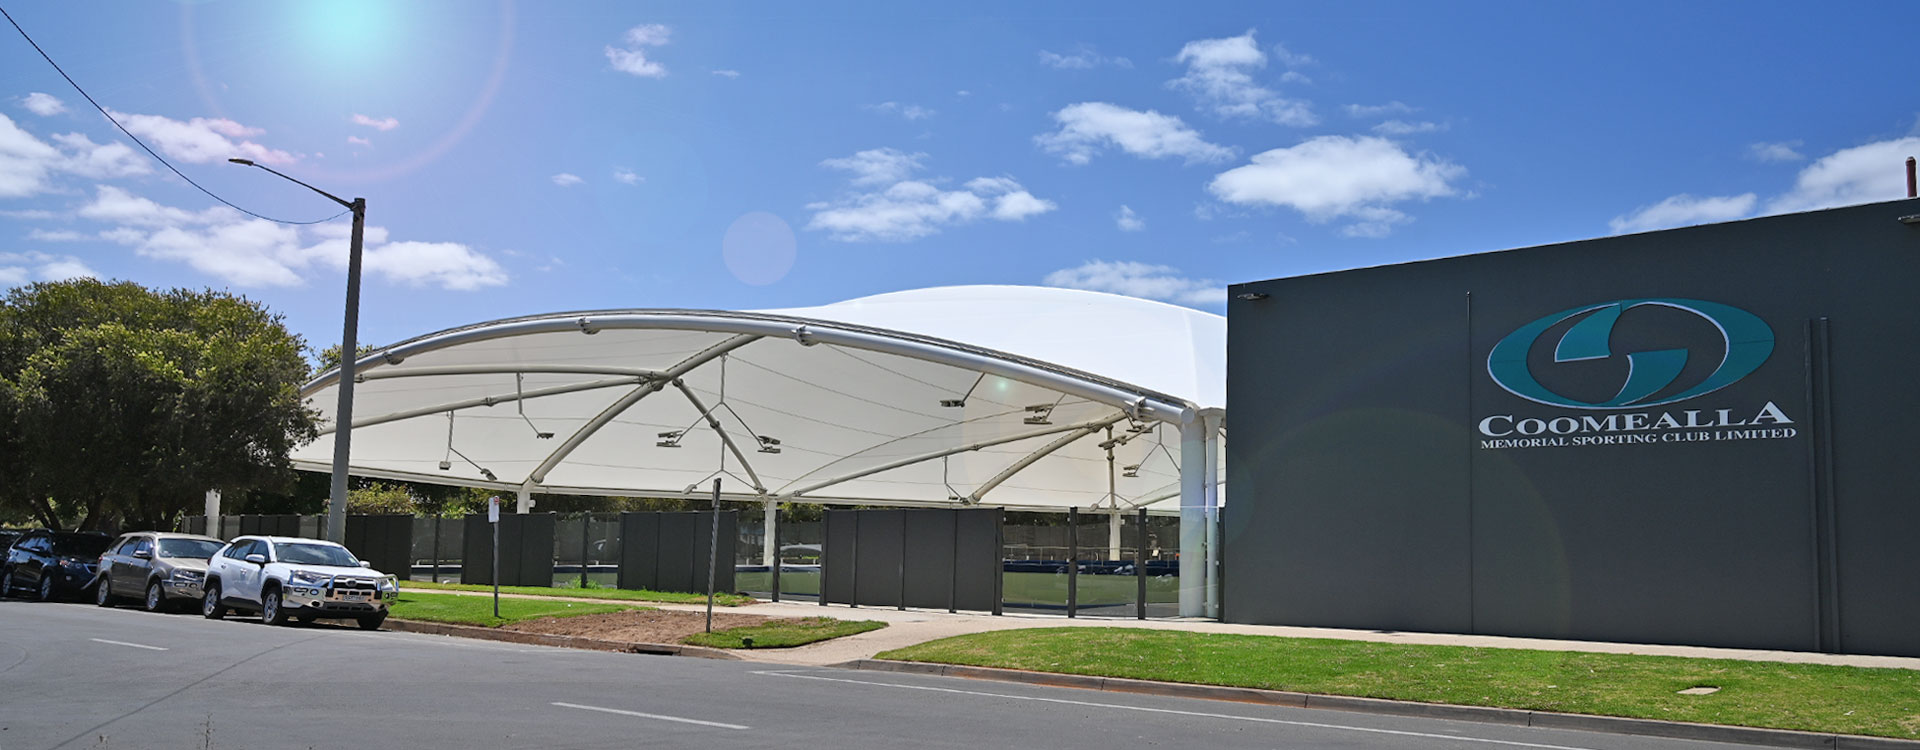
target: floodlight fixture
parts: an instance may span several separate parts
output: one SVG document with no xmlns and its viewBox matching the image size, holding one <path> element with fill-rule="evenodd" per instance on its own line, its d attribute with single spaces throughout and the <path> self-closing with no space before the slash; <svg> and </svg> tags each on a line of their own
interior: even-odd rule
<svg viewBox="0 0 1920 750">
<path fill-rule="evenodd" d="M 986 373 L 981 373 L 970 387 L 967 392 L 957 399 L 941 399 L 939 402 L 941 407 L 946 408 L 962 408 L 966 406 L 968 400 L 974 392 L 984 380 Z"/>
<path fill-rule="evenodd" d="M 1137 463 L 1132 465 L 1127 465 L 1122 467 L 1122 476 L 1127 477 L 1138 477 L 1141 466 Z"/>
<path fill-rule="evenodd" d="M 530 418 L 525 414 L 524 405 L 526 399 L 523 386 L 524 373 L 515 373 L 516 383 L 516 411 L 534 432 L 537 439 L 550 439 L 554 438 L 554 433 L 541 430 L 531 422 Z"/>
<path fill-rule="evenodd" d="M 660 439 L 656 442 L 656 447 L 671 448 L 676 448 L 680 447 L 679 442 L 684 435 L 684 431 L 676 431 L 659 432 L 656 436 Z"/>
<path fill-rule="evenodd" d="M 768 436 L 756 436 L 760 445 L 758 452 L 766 454 L 778 454 L 782 452 L 780 439 Z"/>
<path fill-rule="evenodd" d="M 1030 415 L 1023 419 L 1023 423 L 1029 425 L 1047 425 L 1051 424 L 1049 417 L 1056 404 L 1039 404 L 1025 407 L 1025 411 Z"/>
<path fill-rule="evenodd" d="M 438 469 L 442 471 L 449 471 L 452 465 L 450 461 L 444 459 L 438 463 Z"/>
</svg>

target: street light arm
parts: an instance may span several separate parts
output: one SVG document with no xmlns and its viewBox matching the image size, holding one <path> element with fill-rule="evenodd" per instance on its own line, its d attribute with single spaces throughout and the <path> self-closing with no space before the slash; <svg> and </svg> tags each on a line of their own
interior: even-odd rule
<svg viewBox="0 0 1920 750">
<path fill-rule="evenodd" d="M 227 161 L 232 163 L 259 168 L 296 184 L 300 185 L 333 201 L 342 206 L 352 210 L 362 210 L 354 202 L 348 201 L 297 179 L 266 166 L 247 159 L 231 158 Z"/>
</svg>

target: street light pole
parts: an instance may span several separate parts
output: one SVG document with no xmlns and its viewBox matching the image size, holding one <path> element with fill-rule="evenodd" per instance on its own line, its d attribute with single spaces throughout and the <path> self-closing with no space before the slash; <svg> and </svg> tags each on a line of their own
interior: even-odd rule
<svg viewBox="0 0 1920 750">
<path fill-rule="evenodd" d="M 347 201 L 280 172 L 246 159 L 232 158 L 230 162 L 246 166 L 256 167 L 311 190 L 349 209 L 353 214 L 345 305 L 344 328 L 342 336 L 338 403 L 335 416 L 334 451 L 326 537 L 330 541 L 344 545 L 353 400 L 358 349 L 357 341 L 360 283 L 366 203 L 364 197 Z"/>
</svg>

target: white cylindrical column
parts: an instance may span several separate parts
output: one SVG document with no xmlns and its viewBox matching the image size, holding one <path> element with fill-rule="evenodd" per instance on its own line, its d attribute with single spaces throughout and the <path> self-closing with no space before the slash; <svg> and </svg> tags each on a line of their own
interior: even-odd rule
<svg viewBox="0 0 1920 750">
<path fill-rule="evenodd" d="M 1111 513 L 1109 528 L 1109 550 L 1107 560 L 1112 561 L 1118 561 L 1122 559 L 1121 553 L 1122 539 L 1122 511 L 1116 507 Z"/>
<path fill-rule="evenodd" d="M 1205 617 L 1207 514 L 1205 504 L 1206 423 L 1204 419 L 1197 418 L 1180 426 L 1180 492 L 1179 615 L 1183 617 Z"/>
<path fill-rule="evenodd" d="M 763 564 L 768 565 L 770 572 L 773 565 L 777 565 L 776 533 L 778 514 L 778 502 L 770 499 L 764 502 L 763 513 L 764 517 L 763 534 Z"/>
<path fill-rule="evenodd" d="M 530 487 L 522 486 L 517 491 L 516 513 L 523 514 L 530 513 L 534 505 L 531 495 Z"/>
<path fill-rule="evenodd" d="M 1205 617 L 1218 619 L 1219 613 L 1220 595 L 1219 591 L 1220 571 L 1219 550 L 1220 518 L 1218 498 L 1220 441 L 1219 436 L 1220 418 L 1215 415 L 1205 417 L 1205 472 L 1204 501 L 1206 520 L 1206 558 Z"/>
<path fill-rule="evenodd" d="M 209 523 L 208 530 L 211 535 L 216 527 L 221 513 L 221 504 L 222 498 L 220 489 L 208 489 L 205 495 L 204 514 Z"/>
</svg>

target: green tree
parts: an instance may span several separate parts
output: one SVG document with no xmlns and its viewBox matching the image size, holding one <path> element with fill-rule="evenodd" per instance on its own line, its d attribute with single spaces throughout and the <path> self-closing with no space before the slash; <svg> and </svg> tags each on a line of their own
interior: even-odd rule
<svg viewBox="0 0 1920 750">
<path fill-rule="evenodd" d="M 315 360 L 314 373 L 319 374 L 337 368 L 342 362 L 341 354 L 342 350 L 340 344 L 335 344 L 317 353 Z M 357 347 L 361 359 L 374 352 L 375 348 L 368 345 L 360 345 Z"/>
<path fill-rule="evenodd" d="M 286 488 L 292 479 L 288 451 L 316 436 L 315 415 L 303 405 L 297 390 L 309 375 L 301 341 L 259 303 L 220 292 L 184 290 L 154 291 L 129 282 L 108 283 L 82 279 L 15 288 L 0 303 L 0 434 L 0 505 L 54 527 L 109 528 L 121 524 L 164 528 L 181 512 L 198 507 L 207 487 L 233 491 Z"/>
</svg>

